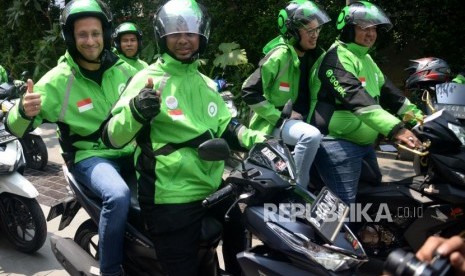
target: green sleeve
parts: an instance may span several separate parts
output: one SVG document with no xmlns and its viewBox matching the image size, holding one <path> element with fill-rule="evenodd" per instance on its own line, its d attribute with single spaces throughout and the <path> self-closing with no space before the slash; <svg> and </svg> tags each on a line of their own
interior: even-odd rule
<svg viewBox="0 0 465 276">
<path fill-rule="evenodd" d="M 465 76 L 461 74 L 458 74 L 452 81 L 456 83 L 463 84 L 465 84 Z"/>
<path fill-rule="evenodd" d="M 120 148 L 131 142 L 144 125 L 136 120 L 131 110 L 130 103 L 131 99 L 137 95 L 143 87 L 147 78 L 146 74 L 137 74 L 131 81 L 112 110 L 112 116 L 107 125 L 107 133 L 109 141 L 112 147 Z"/>
<path fill-rule="evenodd" d="M 0 83 L 3 83 L 8 81 L 8 76 L 7 72 L 2 65 L 1 67 L 0 65 Z"/>
</svg>

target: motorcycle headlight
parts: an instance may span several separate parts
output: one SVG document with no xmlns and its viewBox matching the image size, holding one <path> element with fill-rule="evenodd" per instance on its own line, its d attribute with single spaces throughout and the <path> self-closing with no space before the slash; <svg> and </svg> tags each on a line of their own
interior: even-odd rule
<svg viewBox="0 0 465 276">
<path fill-rule="evenodd" d="M 293 233 L 272 222 L 267 222 L 267 224 L 277 235 L 281 237 L 284 242 L 297 251 L 302 253 L 312 261 L 322 265 L 325 269 L 337 272 L 356 267 L 365 262 L 367 259 L 359 259 L 355 256 L 348 255 L 341 252 L 336 252 L 339 250 L 344 250 L 334 246 L 322 246 L 315 243 L 306 237 L 297 233 Z"/>
<path fill-rule="evenodd" d="M 465 131 L 464 127 L 454 124 L 448 123 L 448 128 L 454 133 L 464 146 L 465 146 Z"/>
</svg>

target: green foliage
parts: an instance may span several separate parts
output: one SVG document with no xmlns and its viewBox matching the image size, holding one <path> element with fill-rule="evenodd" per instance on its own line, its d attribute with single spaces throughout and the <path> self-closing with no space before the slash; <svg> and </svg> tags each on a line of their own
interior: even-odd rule
<svg viewBox="0 0 465 276">
<path fill-rule="evenodd" d="M 405 60 L 427 56 L 435 56 L 445 59 L 455 72 L 463 68 L 465 61 L 465 47 L 463 47 L 463 24 L 465 17 L 465 0 L 429 0 L 425 1 L 379 0 L 371 0 L 384 9 L 393 22 L 394 27 L 388 34 L 378 34 L 378 50 L 395 46 L 389 57 L 377 51 L 374 58 L 388 64 L 398 55 L 409 50 L 409 55 Z M 60 8 L 57 0 L 1 0 L 0 10 L 5 11 L 4 16 L 0 17 L 0 35 L 2 39 L 0 43 L 0 63 L 14 75 L 18 75 L 26 69 L 34 73 L 34 79 L 40 78 L 47 70 L 56 65 L 57 60 L 65 51 L 58 24 Z M 262 55 L 262 47 L 278 34 L 277 17 L 279 11 L 287 5 L 288 0 L 262 0 L 258 1 L 242 0 L 199 0 L 206 6 L 212 18 L 212 30 L 205 59 L 215 60 L 220 43 L 235 41 L 247 52 L 247 64 L 257 65 Z M 163 0 L 106 0 L 113 12 L 115 26 L 126 21 L 131 21 L 139 25 L 144 34 L 144 46 L 141 57 L 151 64 L 157 53 L 153 30 L 153 17 Z M 323 29 L 320 35 L 319 44 L 324 48 L 329 47 L 338 33 L 335 28 L 336 19 L 346 0 L 316 0 L 328 13 L 332 19 Z M 235 75 L 231 71 L 240 70 L 237 74 L 243 81 L 246 76 L 241 67 L 233 66 L 234 69 L 224 68 L 229 75 Z M 393 64 L 400 68 L 401 64 Z"/>
<path fill-rule="evenodd" d="M 218 46 L 218 50 L 215 54 L 215 59 L 211 62 L 206 59 L 201 60 L 201 71 L 211 78 L 222 78 L 226 80 L 230 86 L 230 90 L 234 97 L 235 104 L 238 109 L 238 117 L 243 123 L 248 122 L 249 107 L 241 100 L 240 95 L 242 83 L 254 68 L 252 64 L 248 62 L 247 54 L 245 49 L 241 49 L 239 44 L 235 42 L 230 43 L 222 43 Z"/>
</svg>

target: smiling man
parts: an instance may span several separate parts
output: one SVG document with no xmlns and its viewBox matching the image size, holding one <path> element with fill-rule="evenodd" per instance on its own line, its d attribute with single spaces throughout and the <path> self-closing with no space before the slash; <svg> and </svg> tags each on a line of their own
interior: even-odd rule
<svg viewBox="0 0 465 276">
<path fill-rule="evenodd" d="M 325 184 L 343 200 L 347 203 L 353 203 L 356 198 L 357 189 L 362 169 L 362 162 L 365 161 L 379 175 L 373 182 L 379 182 L 381 177 L 373 145 L 379 134 L 404 143 L 410 147 L 419 147 L 420 143 L 413 133 L 406 129 L 400 117 L 410 111 L 418 118 L 422 117 L 421 113 L 387 78 L 381 71 L 371 57 L 369 53 L 376 41 L 379 29 L 383 28 L 389 30 L 392 26 L 388 17 L 377 6 L 365 1 L 357 1 L 344 8 L 338 17 L 337 28 L 340 32 L 339 37 L 327 52 L 322 61 L 317 74 L 313 76 L 312 100 L 316 100 L 316 105 L 312 111 L 311 123 L 319 128 L 324 137 L 318 150 L 316 167 Z"/>
<path fill-rule="evenodd" d="M 309 183 L 309 172 L 321 140 L 321 133 L 313 126 L 307 123 L 309 113 L 311 105 L 310 96 L 310 74 L 317 69 L 320 57 L 324 54 L 324 50 L 317 46 L 318 38 L 323 25 L 331 20 L 324 10 L 312 1 L 304 0 L 294 0 L 289 2 L 285 8 L 278 12 L 278 27 L 280 34 L 264 46 L 263 52 L 266 56 L 259 62 L 259 67 L 247 78 L 242 87 L 242 98 L 249 106 L 253 110 L 254 114 L 250 122 L 250 128 L 262 131 L 283 139 L 284 143 L 294 146 L 294 159 L 297 169 L 297 183 L 306 189 Z M 292 100 L 293 108 L 290 118 L 281 126 L 283 119 L 282 109 L 288 100 Z"/>
<path fill-rule="evenodd" d="M 76 0 L 68 2 L 60 18 L 62 34 L 68 50 L 60 59 L 57 66 L 49 71 L 34 85 L 32 80 L 28 80 L 28 90 L 20 101 L 8 114 L 6 125 L 10 132 L 20 137 L 44 122 L 56 123 L 59 128 L 59 139 L 65 161 L 75 178 L 101 198 L 103 204 L 98 227 L 99 231 L 99 251 L 101 275 L 122 275 L 123 242 L 126 218 L 130 202 L 130 194 L 129 189 L 119 172 L 126 169 L 133 173 L 131 169 L 134 148 L 132 144 L 117 150 L 106 147 L 100 140 L 102 125 L 123 90 L 128 79 L 135 74 L 136 70 L 109 50 L 111 46 L 111 27 L 112 17 L 108 9 L 102 2 L 94 0 Z"/>
<path fill-rule="evenodd" d="M 114 52 L 119 55 L 119 57 L 128 63 L 139 71 L 149 66 L 148 64 L 140 58 L 140 53 L 142 49 L 142 32 L 134 23 L 126 22 L 119 25 L 115 30 L 113 34 L 113 43 L 115 48 Z"/>
</svg>

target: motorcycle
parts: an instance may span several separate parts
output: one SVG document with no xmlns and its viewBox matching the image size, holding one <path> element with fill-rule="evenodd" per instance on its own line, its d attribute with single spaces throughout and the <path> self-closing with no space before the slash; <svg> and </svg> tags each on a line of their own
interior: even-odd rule
<svg viewBox="0 0 465 276">
<path fill-rule="evenodd" d="M 27 133 L 22 137 L 18 139 L 23 147 L 24 154 L 26 159 L 26 163 L 27 167 L 38 170 L 44 170 L 48 162 L 48 153 L 46 145 L 41 136 L 40 129 L 37 128 L 32 131 Z M 8 112 L 18 100 L 24 92 L 21 92 L 24 86 L 24 81 L 17 80 L 10 83 L 6 83 L 0 84 L 0 99 L 2 102 L 1 107 L 3 112 Z"/>
<path fill-rule="evenodd" d="M 291 153 L 281 140 L 271 139 L 264 142 L 255 144 L 245 160 L 240 160 L 241 165 L 225 179 L 226 186 L 206 198 L 203 202 L 204 207 L 210 207 L 232 194 L 236 200 L 230 209 L 237 204 L 242 203 L 242 214 L 248 234 L 248 249 L 238 254 L 237 258 L 244 275 L 353 275 L 359 266 L 367 261 L 367 257 L 361 244 L 343 220 L 348 212 L 348 206 L 330 191 L 325 189 L 316 197 L 296 184 L 295 180 L 296 170 Z M 207 142 L 199 148 L 199 155 L 208 161 L 211 156 L 218 159 L 218 155 L 229 156 L 229 149 L 224 140 L 218 139 Z M 256 237 L 262 244 L 252 246 L 252 236 Z"/>
<path fill-rule="evenodd" d="M 86 186 L 76 180 L 64 164 L 63 170 L 70 189 L 71 195 L 62 202 L 52 206 L 47 217 L 47 222 L 61 215 L 58 231 L 62 230 L 68 226 L 76 215 L 80 208 L 84 208 L 90 218 L 82 223 L 77 229 L 73 239 L 52 235 L 50 239 L 52 251 L 59 262 L 70 275 L 99 275 L 98 252 L 98 224 L 101 208 L 101 200 L 94 195 Z M 124 175 L 131 191 L 131 205 L 128 216 L 125 235 L 123 268 L 126 274 L 139 276 L 150 275 L 166 275 L 159 262 L 153 243 L 145 229 L 137 197 L 137 187 L 134 172 Z M 207 216 L 202 220 L 202 241 L 199 256 L 200 270 L 199 275 L 219 275 L 216 260 L 216 248 L 220 242 L 222 227 L 219 221 Z"/>
<path fill-rule="evenodd" d="M 425 114 L 431 115 L 437 110 L 444 109 L 450 112 L 463 123 L 465 122 L 465 84 L 461 84 L 450 82 L 451 76 L 451 71 L 447 62 L 439 58 L 433 57 L 424 57 L 426 58 L 415 59 L 410 61 L 410 66 L 404 70 L 409 74 L 405 82 L 405 88 L 410 97 L 411 101 L 417 105 Z"/>
<path fill-rule="evenodd" d="M 455 117 L 446 110 L 441 110 L 426 117 L 423 122 L 412 129 L 413 133 L 421 140 L 423 145 L 420 149 L 409 150 L 415 154 L 414 162 L 415 176 L 394 182 L 384 183 L 374 185 L 368 181 L 370 177 L 360 180 L 356 203 L 352 206 L 349 221 L 369 256 L 384 259 L 393 249 L 402 248 L 417 251 L 429 235 L 440 235 L 446 237 L 458 234 L 464 235 L 465 223 L 465 129 Z M 372 171 L 369 167 L 364 167 L 365 173 Z"/>
<path fill-rule="evenodd" d="M 25 160 L 21 145 L 17 138 L 6 131 L 2 122 L 0 128 L 0 225 L 6 237 L 19 251 L 27 253 L 32 253 L 41 248 L 45 241 L 47 236 L 47 227 L 44 214 L 37 200 L 38 192 L 34 186 L 22 175 L 25 165 Z M 0 119 L 3 119 L 3 112 L 0 111 Z"/>
</svg>

